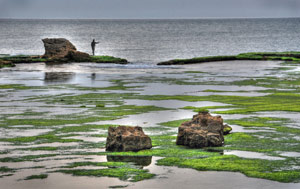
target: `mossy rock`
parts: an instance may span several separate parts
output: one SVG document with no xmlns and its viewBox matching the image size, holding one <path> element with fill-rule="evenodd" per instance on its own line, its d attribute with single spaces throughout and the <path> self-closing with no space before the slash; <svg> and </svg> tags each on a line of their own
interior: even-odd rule
<svg viewBox="0 0 300 189">
<path fill-rule="evenodd" d="M 7 67 L 13 67 L 16 65 L 11 62 L 12 61 L 3 60 L 0 59 L 0 68 Z"/>
<path fill-rule="evenodd" d="M 229 134 L 232 130 L 232 126 L 231 128 L 230 126 L 226 124 L 224 125 L 223 134 L 225 135 Z"/>
</svg>

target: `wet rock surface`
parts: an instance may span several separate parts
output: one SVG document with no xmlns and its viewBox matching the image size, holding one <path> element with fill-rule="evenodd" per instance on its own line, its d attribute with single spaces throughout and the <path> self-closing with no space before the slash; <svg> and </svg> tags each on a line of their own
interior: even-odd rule
<svg viewBox="0 0 300 189">
<path fill-rule="evenodd" d="M 88 61 L 90 58 L 88 54 L 83 52 L 77 51 L 76 47 L 68 40 L 63 38 L 44 38 L 46 39 L 42 39 L 45 49 L 45 53 L 43 57 L 46 58 L 51 59 L 56 62 L 63 62 L 74 61 L 78 62 L 83 61 Z"/>
<path fill-rule="evenodd" d="M 223 138 L 224 132 L 223 134 L 224 130 L 223 119 L 219 116 L 212 116 L 207 112 L 199 112 L 198 114 L 193 116 L 192 120 L 182 123 L 180 127 L 178 129 L 178 134 L 176 142 L 177 145 L 183 145 L 188 146 L 194 148 L 211 147 L 218 146 L 222 146 L 224 142 L 224 136 Z"/>
<path fill-rule="evenodd" d="M 149 136 L 145 135 L 141 127 L 132 127 L 121 126 L 117 127 L 109 127 L 108 131 L 108 135 L 106 143 L 106 151 L 139 151 L 144 149 L 148 149 L 152 148 L 152 145 L 151 140 Z"/>
</svg>

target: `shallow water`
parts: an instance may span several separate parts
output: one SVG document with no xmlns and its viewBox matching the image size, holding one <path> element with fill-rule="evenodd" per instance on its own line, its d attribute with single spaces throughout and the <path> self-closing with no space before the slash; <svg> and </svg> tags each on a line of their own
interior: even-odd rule
<svg viewBox="0 0 300 189">
<path fill-rule="evenodd" d="M 0 98 L 0 117 L 12 119 L 27 119 L 36 118 L 45 119 L 59 116 L 66 117 L 74 115 L 97 115 L 102 109 L 89 111 L 89 108 L 96 108 L 95 103 L 84 108 L 79 108 L 82 104 L 78 105 L 59 103 L 45 103 L 47 99 L 54 99 L 58 96 L 70 96 L 93 93 L 112 93 L 116 94 L 129 93 L 148 95 L 188 95 L 199 96 L 216 94 L 221 95 L 256 96 L 262 96 L 268 94 L 258 92 L 267 88 L 252 86 L 241 86 L 227 85 L 222 82 L 231 82 L 253 78 L 277 75 L 271 70 L 280 66 L 280 62 L 266 61 L 228 61 L 230 62 L 207 63 L 196 65 L 157 67 L 153 65 L 143 66 L 135 64 L 124 65 L 82 64 L 66 64 L 54 66 L 47 66 L 42 63 L 34 64 L 19 64 L 14 68 L 8 68 L 0 70 L 0 84 L 22 84 L 29 86 L 42 87 L 23 90 L 13 89 L 0 89 L 6 95 Z M 93 129 L 85 132 L 81 131 L 77 132 L 58 133 L 57 136 L 68 134 L 77 136 L 67 136 L 62 139 L 79 139 L 83 141 L 63 143 L 58 142 L 50 143 L 24 143 L 16 145 L 10 143 L 0 142 L 1 151 L 9 150 L 0 155 L 1 158 L 8 157 L 20 157 L 28 155 L 51 154 L 59 154 L 54 157 L 37 158 L 35 162 L 31 161 L 17 162 L 0 162 L 0 166 L 7 166 L 11 168 L 27 168 L 19 169 L 13 176 L 0 178 L 1 186 L 13 189 L 38 187 L 42 185 L 46 188 L 98 188 L 119 185 L 128 185 L 128 188 L 175 188 L 179 187 L 194 188 L 200 185 L 205 188 L 215 188 L 219 187 L 228 188 L 299 188 L 300 184 L 286 184 L 260 179 L 249 178 L 240 173 L 218 172 L 209 171 L 205 172 L 174 167 L 156 166 L 155 163 L 158 157 L 153 157 L 150 165 L 143 165 L 143 168 L 157 175 L 154 179 L 133 183 L 114 178 L 102 177 L 98 178 L 90 177 L 75 177 L 59 173 L 49 173 L 49 178 L 42 180 L 18 180 L 34 174 L 38 174 L 57 169 L 58 166 L 65 166 L 69 163 L 83 161 L 90 161 L 103 162 L 107 161 L 107 156 L 74 155 L 74 153 L 95 153 L 104 152 L 105 137 L 91 136 L 96 134 L 101 135 L 108 133 L 103 129 Z M 0 138 L 8 138 L 24 136 L 34 136 L 49 132 L 53 129 L 75 126 L 102 124 L 108 124 L 140 126 L 144 127 L 145 133 L 151 135 L 158 135 L 166 133 L 176 134 L 178 128 L 161 127 L 159 123 L 183 119 L 189 119 L 196 113 L 191 110 L 179 109 L 188 106 L 202 107 L 209 106 L 226 106 L 230 104 L 207 101 L 194 102 L 175 100 L 143 100 L 118 98 L 119 102 L 125 105 L 148 106 L 171 108 L 171 110 L 155 111 L 125 116 L 109 121 L 88 122 L 81 124 L 70 124 L 55 126 L 42 126 L 38 127 L 31 125 L 17 125 L 0 128 Z M 222 115 L 223 119 L 237 119 L 254 116 L 270 116 L 280 114 L 280 117 L 290 118 L 295 122 L 294 127 L 298 122 L 298 114 L 286 112 L 264 112 L 245 115 Z M 272 161 L 280 158 L 254 152 L 234 151 L 228 151 L 224 154 L 233 154 L 241 157 L 265 159 Z M 120 80 L 125 82 L 125 86 L 139 87 L 122 90 L 106 90 L 87 88 L 82 89 L 78 87 L 87 87 L 100 88 L 113 86 L 117 84 L 112 80 Z M 233 124 L 233 132 L 275 132 L 268 128 L 260 128 L 260 130 L 249 129 Z M 32 152 L 20 148 L 34 148 L 37 147 L 62 147 L 62 149 L 53 151 L 46 151 L 40 150 Z M 188 82 L 192 83 L 183 85 L 176 84 L 175 80 Z M 225 91 L 227 92 L 202 92 L 207 89 Z M 282 152 L 282 156 L 288 157 L 295 155 L 287 152 Z M 47 168 L 35 169 L 29 169 L 33 166 L 44 166 Z M 30 112 L 44 113 L 40 115 L 30 115 Z M 201 82 L 205 84 L 195 85 L 191 82 Z M 185 71 L 200 71 L 205 73 L 195 73 Z M 82 169 L 96 169 L 89 166 Z M 119 106 L 114 103 L 106 106 Z M 221 82 L 218 86 L 214 82 Z"/>
<path fill-rule="evenodd" d="M 150 101 L 144 100 L 137 100 L 127 99 L 126 101 L 125 99 L 125 104 L 128 105 L 147 106 L 151 105 L 159 107 L 170 108 L 176 108 L 174 109 L 182 108 L 188 106 L 200 107 L 211 106 L 225 106 L 229 104 L 220 103 L 216 102 L 205 101 L 197 102 L 191 102 L 175 100 L 148 100 Z"/>
<path fill-rule="evenodd" d="M 109 121 L 108 121 L 93 122 L 89 124 L 108 124 L 123 125 L 136 126 L 149 127 L 153 127 L 158 126 L 158 123 L 166 122 L 168 121 L 175 120 L 184 119 L 192 117 L 192 116 L 196 113 L 189 110 L 169 110 L 171 111 L 166 111 L 154 112 L 146 113 L 135 115 L 130 115 L 120 119 Z"/>
<path fill-rule="evenodd" d="M 276 157 L 274 156 L 269 156 L 262 153 L 254 152 L 245 151 L 229 150 L 228 152 L 228 150 L 223 153 L 226 155 L 235 155 L 239 157 L 248 158 L 260 159 L 273 160 L 284 160 L 285 158 Z"/>
<path fill-rule="evenodd" d="M 159 158 L 154 156 L 150 165 L 144 167 L 144 169 L 148 169 L 150 172 L 159 175 L 154 179 L 146 180 L 135 183 L 121 181 L 115 178 L 105 177 L 98 178 L 96 177 L 75 177 L 59 173 L 50 174 L 48 178 L 43 180 L 31 180 L 27 181 L 21 180 L 15 183 L 15 179 L 21 179 L 34 174 L 38 174 L 43 169 L 28 169 L 18 173 L 13 177 L 9 177 L 3 181 L 1 181 L 1 186 L 5 188 L 17 189 L 26 188 L 33 188 L 43 186 L 44 189 L 49 188 L 69 189 L 86 187 L 89 188 L 107 188 L 110 186 L 128 186 L 125 188 L 176 188 L 183 185 L 186 188 L 196 188 L 200 186 L 207 188 L 241 188 L 245 189 L 256 188 L 263 188 L 278 189 L 282 188 L 295 189 L 299 187 L 300 185 L 292 183 L 288 184 L 285 184 L 272 181 L 268 181 L 261 179 L 249 178 L 240 173 L 205 171 L 198 171 L 191 169 L 161 166 L 154 165 Z M 58 165 L 62 162 L 57 161 Z M 100 161 L 105 161 L 105 159 L 101 159 Z M 69 162 L 73 162 L 70 159 Z"/>
</svg>

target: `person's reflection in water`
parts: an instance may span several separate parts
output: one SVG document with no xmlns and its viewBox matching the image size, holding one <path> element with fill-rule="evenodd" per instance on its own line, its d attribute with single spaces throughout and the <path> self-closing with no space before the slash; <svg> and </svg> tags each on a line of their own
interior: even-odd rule
<svg viewBox="0 0 300 189">
<path fill-rule="evenodd" d="M 91 79 L 94 81 L 96 78 L 96 74 L 94 73 L 91 74 Z"/>
</svg>

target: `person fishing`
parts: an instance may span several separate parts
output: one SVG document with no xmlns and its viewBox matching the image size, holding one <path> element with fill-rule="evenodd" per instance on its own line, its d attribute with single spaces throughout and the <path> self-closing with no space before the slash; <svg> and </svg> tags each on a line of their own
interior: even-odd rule
<svg viewBox="0 0 300 189">
<path fill-rule="evenodd" d="M 93 41 L 91 42 L 92 52 L 94 57 L 95 55 L 95 48 L 96 44 L 100 43 L 98 42 L 96 42 L 94 38 Z"/>
</svg>

